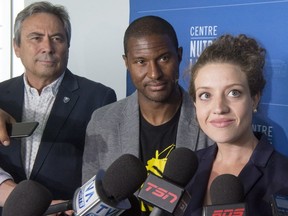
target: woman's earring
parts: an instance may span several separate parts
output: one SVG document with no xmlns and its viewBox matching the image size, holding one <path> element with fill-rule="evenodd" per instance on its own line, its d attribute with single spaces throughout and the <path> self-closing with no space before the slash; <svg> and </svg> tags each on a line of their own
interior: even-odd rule
<svg viewBox="0 0 288 216">
<path fill-rule="evenodd" d="M 253 111 L 255 114 L 257 112 L 257 108 L 254 108 Z"/>
</svg>

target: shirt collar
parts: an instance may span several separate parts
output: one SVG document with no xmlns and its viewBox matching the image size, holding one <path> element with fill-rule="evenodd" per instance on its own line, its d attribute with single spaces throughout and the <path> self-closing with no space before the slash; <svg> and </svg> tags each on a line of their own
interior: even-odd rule
<svg viewBox="0 0 288 216">
<path fill-rule="evenodd" d="M 50 91 L 54 96 L 56 95 L 59 89 L 59 87 L 62 81 L 65 74 L 65 72 L 60 75 L 62 76 L 60 76 L 54 81 L 48 85 L 43 88 L 42 92 L 46 91 Z M 23 77 L 25 89 L 30 93 L 35 92 L 36 89 L 35 88 L 30 86 L 27 80 L 27 79 L 25 72 Z"/>
</svg>

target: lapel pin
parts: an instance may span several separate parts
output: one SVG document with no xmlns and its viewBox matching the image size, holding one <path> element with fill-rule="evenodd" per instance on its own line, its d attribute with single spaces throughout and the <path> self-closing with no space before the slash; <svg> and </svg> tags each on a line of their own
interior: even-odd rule
<svg viewBox="0 0 288 216">
<path fill-rule="evenodd" d="M 68 97 L 64 97 L 63 100 L 64 103 L 68 103 L 70 100 L 70 98 Z"/>
</svg>

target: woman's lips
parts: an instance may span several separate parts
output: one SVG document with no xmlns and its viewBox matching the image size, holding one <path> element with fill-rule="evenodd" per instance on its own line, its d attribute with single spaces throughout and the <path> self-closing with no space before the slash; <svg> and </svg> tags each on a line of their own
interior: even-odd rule
<svg viewBox="0 0 288 216">
<path fill-rule="evenodd" d="M 211 124 L 215 127 L 220 128 L 221 128 L 227 127 L 234 123 L 234 120 L 232 119 L 213 119 L 215 120 L 211 120 L 210 123 Z"/>
</svg>

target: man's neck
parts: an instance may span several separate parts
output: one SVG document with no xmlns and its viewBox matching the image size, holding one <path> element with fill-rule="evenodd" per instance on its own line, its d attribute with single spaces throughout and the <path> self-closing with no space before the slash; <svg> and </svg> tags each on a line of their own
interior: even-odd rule
<svg viewBox="0 0 288 216">
<path fill-rule="evenodd" d="M 139 102 L 140 111 L 144 119 L 151 124 L 156 126 L 161 125 L 171 120 L 181 106 L 182 102 L 182 98 L 181 91 L 177 92 L 178 93 L 171 97 L 172 98 L 170 101 L 159 103 L 161 102 L 157 102 L 151 101 L 143 103 Z"/>
</svg>

